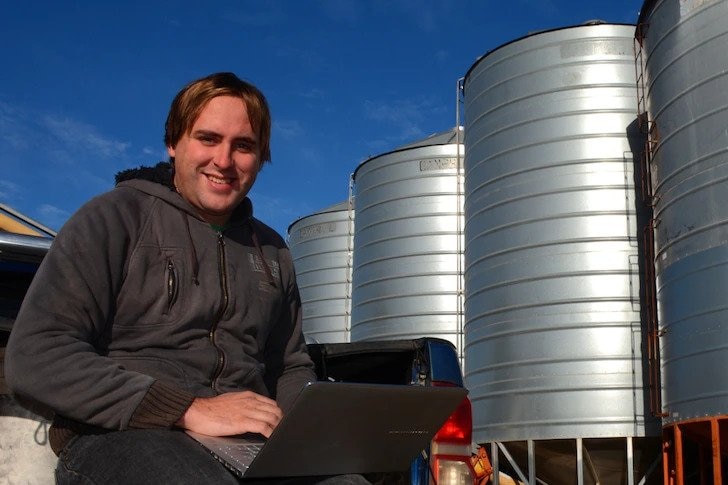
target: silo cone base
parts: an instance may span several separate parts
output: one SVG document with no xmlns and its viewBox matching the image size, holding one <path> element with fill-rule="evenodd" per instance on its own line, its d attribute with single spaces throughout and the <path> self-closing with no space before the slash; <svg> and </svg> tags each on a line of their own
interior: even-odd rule
<svg viewBox="0 0 728 485">
<path fill-rule="evenodd" d="M 521 483 L 534 483 L 588 485 L 598 484 L 605 485 L 678 485 L 673 482 L 663 481 L 661 471 L 661 440 L 659 436 L 644 437 L 582 438 L 493 442 L 483 445 L 492 463 L 493 473 L 505 473 Z"/>
</svg>

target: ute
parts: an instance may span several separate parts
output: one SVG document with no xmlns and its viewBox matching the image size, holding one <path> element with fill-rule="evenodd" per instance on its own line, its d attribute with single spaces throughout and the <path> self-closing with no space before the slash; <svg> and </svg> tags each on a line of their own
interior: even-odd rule
<svg viewBox="0 0 728 485">
<path fill-rule="evenodd" d="M 319 344 L 308 344 L 309 352 L 316 366 L 317 378 L 321 380 L 404 385 L 441 386 L 464 386 L 456 350 L 452 343 L 443 339 L 425 337 L 418 339 Z M 475 480 L 475 472 L 471 463 L 472 449 L 472 423 L 471 404 L 467 396 L 433 438 L 429 448 L 415 458 L 410 468 L 398 473 L 376 474 L 366 477 L 374 484 L 450 485 L 472 485 Z M 418 409 L 412 409 L 411 413 L 417 413 Z M 425 407 L 427 402 L 420 404 Z"/>
<path fill-rule="evenodd" d="M 5 384 L 3 363 L 6 343 L 14 321 L 25 293 L 39 265 L 50 246 L 52 238 L 6 232 L 7 225 L 0 211 L 0 458 L 0 476 L 10 483 L 44 484 L 53 482 L 53 470 L 55 466 L 56 458 L 47 442 L 47 430 L 49 416 L 42 411 L 21 406 L 10 394 Z"/>
</svg>

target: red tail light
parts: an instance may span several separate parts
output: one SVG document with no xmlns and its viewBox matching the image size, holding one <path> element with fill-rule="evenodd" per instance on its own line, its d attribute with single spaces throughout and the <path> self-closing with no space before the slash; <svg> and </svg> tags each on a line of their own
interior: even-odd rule
<svg viewBox="0 0 728 485">
<path fill-rule="evenodd" d="M 443 485 L 473 485 L 475 481 L 475 473 L 471 464 L 472 448 L 472 412 L 470 400 L 466 397 L 436 434 L 431 444 L 431 473 L 430 484 Z M 448 386 L 453 384 L 439 382 L 432 382 L 436 386 Z"/>
<path fill-rule="evenodd" d="M 472 442 L 472 410 L 470 400 L 466 397 L 445 423 L 434 437 L 434 441 L 441 443 L 465 444 L 470 446 Z M 432 383 L 438 386 L 448 385 L 441 383 Z"/>
</svg>

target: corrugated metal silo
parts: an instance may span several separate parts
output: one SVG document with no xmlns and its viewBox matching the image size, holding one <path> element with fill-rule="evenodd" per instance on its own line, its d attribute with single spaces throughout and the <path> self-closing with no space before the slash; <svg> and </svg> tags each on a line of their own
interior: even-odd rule
<svg viewBox="0 0 728 485">
<path fill-rule="evenodd" d="M 465 356 L 466 382 L 473 405 L 475 441 L 490 442 L 630 437 L 658 435 L 660 422 L 650 416 L 643 373 L 639 227 L 633 151 L 642 145 L 636 126 L 636 90 L 633 43 L 634 25 L 593 24 L 542 32 L 517 39 L 486 54 L 469 69 L 464 81 L 466 149 L 465 162 Z M 621 441 L 615 452 L 623 461 L 625 444 Z M 628 464 L 628 473 L 640 468 Z"/>
<path fill-rule="evenodd" d="M 654 213 L 655 263 L 662 371 L 664 421 L 666 425 L 684 426 L 683 433 L 692 437 L 705 436 L 704 441 L 696 440 L 699 447 L 718 452 L 714 440 L 728 440 L 728 302 L 725 289 L 728 283 L 728 84 L 728 1 L 666 0 L 644 2 L 637 35 L 644 76 L 639 88 L 646 97 L 650 137 L 650 162 Z M 673 441 L 673 426 L 666 426 L 666 441 Z"/>
<path fill-rule="evenodd" d="M 432 336 L 450 340 L 462 353 L 462 176 L 459 169 L 462 152 L 462 129 L 452 129 L 369 159 L 359 165 L 354 175 L 354 190 L 357 209 L 357 221 L 354 240 L 354 258 L 352 304 L 352 341 L 410 338 Z"/>
<path fill-rule="evenodd" d="M 297 280 L 301 296 L 303 313 L 303 329 L 307 343 L 333 343 L 350 342 L 351 286 L 353 230 L 354 226 L 354 209 L 347 200 L 300 219 L 288 226 L 289 245 L 297 275 Z"/>
</svg>

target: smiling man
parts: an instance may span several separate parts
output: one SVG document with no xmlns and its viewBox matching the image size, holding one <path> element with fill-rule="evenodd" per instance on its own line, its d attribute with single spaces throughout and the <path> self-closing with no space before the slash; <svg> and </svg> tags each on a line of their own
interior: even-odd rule
<svg viewBox="0 0 728 485">
<path fill-rule="evenodd" d="M 304 384 L 316 378 L 302 337 L 300 300 L 290 255 L 281 236 L 252 216 L 252 205 L 247 196 L 264 162 L 270 160 L 270 116 L 266 100 L 258 89 L 230 73 L 218 73 L 190 83 L 173 100 L 165 127 L 165 141 L 171 162 L 118 173 L 117 188 L 86 203 L 61 229 L 33 282 L 14 325 L 6 351 L 5 373 L 8 385 L 20 398 L 49 408 L 55 415 L 50 434 L 52 448 L 60 456 L 55 476 L 58 483 L 237 483 L 237 479 L 183 431 L 187 429 L 215 437 L 253 432 L 269 437 Z M 359 476 L 299 479 L 301 483 L 368 483 Z"/>
<path fill-rule="evenodd" d="M 229 95 L 221 95 L 210 99 L 199 113 L 192 126 L 182 126 L 181 113 L 177 114 L 173 109 L 168 120 L 165 141 L 168 152 L 175 165 L 174 183 L 178 192 L 199 211 L 200 216 L 211 223 L 223 225 L 254 184 L 262 163 L 269 158 L 268 137 L 270 126 L 262 128 L 266 135 L 265 139 L 259 139 L 248 114 L 247 102 L 243 99 Z M 263 119 L 264 105 L 253 104 L 254 121 L 260 131 Z M 184 93 L 176 100 L 180 105 L 188 103 L 191 96 Z M 180 110 L 186 111 L 181 105 Z"/>
</svg>

